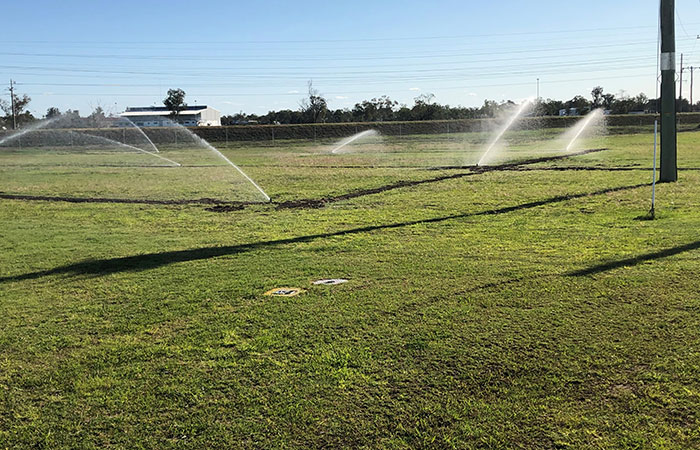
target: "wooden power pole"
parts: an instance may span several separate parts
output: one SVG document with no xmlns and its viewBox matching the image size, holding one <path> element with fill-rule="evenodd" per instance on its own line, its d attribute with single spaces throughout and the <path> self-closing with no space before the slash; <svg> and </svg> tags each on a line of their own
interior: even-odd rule
<svg viewBox="0 0 700 450">
<path fill-rule="evenodd" d="M 12 79 L 10 79 L 10 87 L 9 89 L 11 97 L 11 108 L 13 124 L 13 130 L 16 130 L 17 126 L 16 119 L 16 109 L 15 102 L 14 87 L 14 83 Z"/>
<path fill-rule="evenodd" d="M 675 0 L 661 0 L 660 15 L 661 37 L 661 53 L 660 58 L 661 80 L 661 133 L 660 182 L 677 182 L 677 140 L 676 117 L 675 72 Z"/>
</svg>

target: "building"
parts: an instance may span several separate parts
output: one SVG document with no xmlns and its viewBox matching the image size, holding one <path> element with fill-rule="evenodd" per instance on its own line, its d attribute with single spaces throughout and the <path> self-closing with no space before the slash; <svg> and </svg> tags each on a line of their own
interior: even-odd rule
<svg viewBox="0 0 700 450">
<path fill-rule="evenodd" d="M 579 116 L 580 114 L 578 108 L 573 107 L 573 108 L 564 109 L 560 109 L 559 112 L 559 116 Z"/>
<path fill-rule="evenodd" d="M 221 126 L 220 111 L 205 105 L 198 105 L 196 106 L 188 106 L 180 112 L 177 117 L 173 117 L 172 112 L 165 107 L 127 107 L 126 111 L 120 114 L 120 116 L 128 119 L 136 125 L 140 127 L 163 127 L 172 126 L 174 122 L 184 126 Z"/>
</svg>

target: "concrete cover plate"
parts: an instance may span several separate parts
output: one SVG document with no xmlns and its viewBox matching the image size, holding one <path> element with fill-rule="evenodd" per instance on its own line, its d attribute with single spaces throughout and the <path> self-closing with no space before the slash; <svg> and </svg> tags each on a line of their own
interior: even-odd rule
<svg viewBox="0 0 700 450">
<path fill-rule="evenodd" d="M 322 280 L 318 280 L 313 282 L 313 285 L 335 285 L 342 284 L 348 282 L 348 280 L 346 279 L 324 279 Z"/>
<path fill-rule="evenodd" d="M 294 288 L 284 287 L 282 288 L 278 288 L 272 289 L 264 293 L 264 295 L 271 296 L 278 296 L 289 297 L 296 296 L 303 292 L 303 290 L 299 288 Z"/>
</svg>

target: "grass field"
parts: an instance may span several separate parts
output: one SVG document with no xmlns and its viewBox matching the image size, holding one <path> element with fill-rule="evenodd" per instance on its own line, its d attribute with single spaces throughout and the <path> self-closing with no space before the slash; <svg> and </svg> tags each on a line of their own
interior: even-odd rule
<svg viewBox="0 0 700 450">
<path fill-rule="evenodd" d="M 274 201 L 223 213 L 208 211 L 204 206 L 0 200 L 0 448 L 699 448 L 700 440 L 700 170 L 700 132 L 679 133 L 680 182 L 657 186 L 657 220 L 642 220 L 649 207 L 652 134 L 625 134 L 619 131 L 582 146 L 609 150 L 502 170 L 426 169 L 475 163 L 484 136 L 448 135 L 388 138 L 337 156 L 326 153 L 332 142 L 248 143 L 219 148 L 265 188 Z M 85 163 L 76 155 L 51 156 L 31 150 L 1 153 L 2 193 L 24 195 L 177 199 L 205 197 L 238 200 L 221 167 L 109 167 Z M 512 147 L 495 162 L 562 155 L 553 143 L 555 129 L 543 133 L 521 132 L 511 137 Z M 279 207 L 279 202 L 328 198 L 393 185 L 386 191 L 325 202 L 321 208 Z M 263 296 L 275 287 L 299 287 L 306 292 L 290 298 Z M 312 286 L 314 279 L 343 277 L 350 281 L 340 286 Z M 162 149 L 163 154 L 176 160 L 186 149 Z M 400 186 L 396 183 L 433 179 L 421 184 Z"/>
</svg>

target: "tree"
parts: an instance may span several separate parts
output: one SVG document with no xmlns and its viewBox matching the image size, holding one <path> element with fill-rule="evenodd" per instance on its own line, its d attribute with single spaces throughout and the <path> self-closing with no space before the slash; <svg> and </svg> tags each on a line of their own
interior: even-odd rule
<svg viewBox="0 0 700 450">
<path fill-rule="evenodd" d="M 634 97 L 635 107 L 634 105 L 635 111 L 646 111 L 648 110 L 649 100 L 647 96 L 643 93 L 641 93 Z"/>
<path fill-rule="evenodd" d="M 591 95 L 593 100 L 591 104 L 591 107 L 595 109 L 595 108 L 599 108 L 603 106 L 604 98 L 603 89 L 600 85 L 596 87 L 595 86 L 591 92 Z"/>
<path fill-rule="evenodd" d="M 500 109 L 498 103 L 495 101 L 486 99 L 483 105 L 480 109 L 480 117 L 487 117 L 491 118 L 495 117 L 499 110 Z"/>
<path fill-rule="evenodd" d="M 308 97 L 304 99 L 300 102 L 300 108 L 305 120 L 304 121 L 308 123 L 315 123 L 324 122 L 328 111 L 326 99 L 315 89 L 313 87 L 312 81 L 308 81 Z"/>
<path fill-rule="evenodd" d="M 604 94 L 603 97 L 603 105 L 605 109 L 612 109 L 612 107 L 615 102 L 615 96 L 612 94 Z"/>
<path fill-rule="evenodd" d="M 561 101 L 548 98 L 548 99 L 539 101 L 536 107 L 535 112 L 536 115 L 553 116 L 558 116 L 561 110 L 565 108 L 565 104 Z"/>
<path fill-rule="evenodd" d="M 374 98 L 370 100 L 365 100 L 361 103 L 357 103 L 352 111 L 354 120 L 361 121 L 389 121 L 394 119 L 394 109 L 398 104 L 398 102 L 392 100 L 387 96 L 385 95 L 379 98 Z"/>
<path fill-rule="evenodd" d="M 171 116 L 174 118 L 178 117 L 180 112 L 185 109 L 187 105 L 184 100 L 186 93 L 181 89 L 169 89 L 167 93 L 167 97 L 163 101 L 163 103 L 167 109 L 171 112 Z"/>
<path fill-rule="evenodd" d="M 415 120 L 438 120 L 443 118 L 443 108 L 438 104 L 434 103 L 435 95 L 431 93 L 425 93 L 427 94 L 422 94 L 414 99 L 414 105 L 412 109 L 412 118 Z"/>
<path fill-rule="evenodd" d="M 88 116 L 88 120 L 89 126 L 93 127 L 97 127 L 104 126 L 106 119 L 103 108 L 101 106 L 97 106 L 92 113 Z"/>
<path fill-rule="evenodd" d="M 10 102 L 4 100 L 0 100 L 0 108 L 5 114 L 5 120 L 12 123 L 12 117 L 14 116 L 18 125 L 24 123 L 34 120 L 34 118 L 31 113 L 27 111 L 27 107 L 31 100 L 31 98 L 25 94 L 21 96 L 15 93 L 12 93 L 12 98 Z"/>
<path fill-rule="evenodd" d="M 582 96 L 578 95 L 573 98 L 565 103 L 565 109 L 576 108 L 578 113 L 579 114 L 585 114 L 590 107 L 590 102 Z"/>
<path fill-rule="evenodd" d="M 60 110 L 56 107 L 49 107 L 46 112 L 46 119 L 50 119 L 62 116 Z"/>
</svg>

